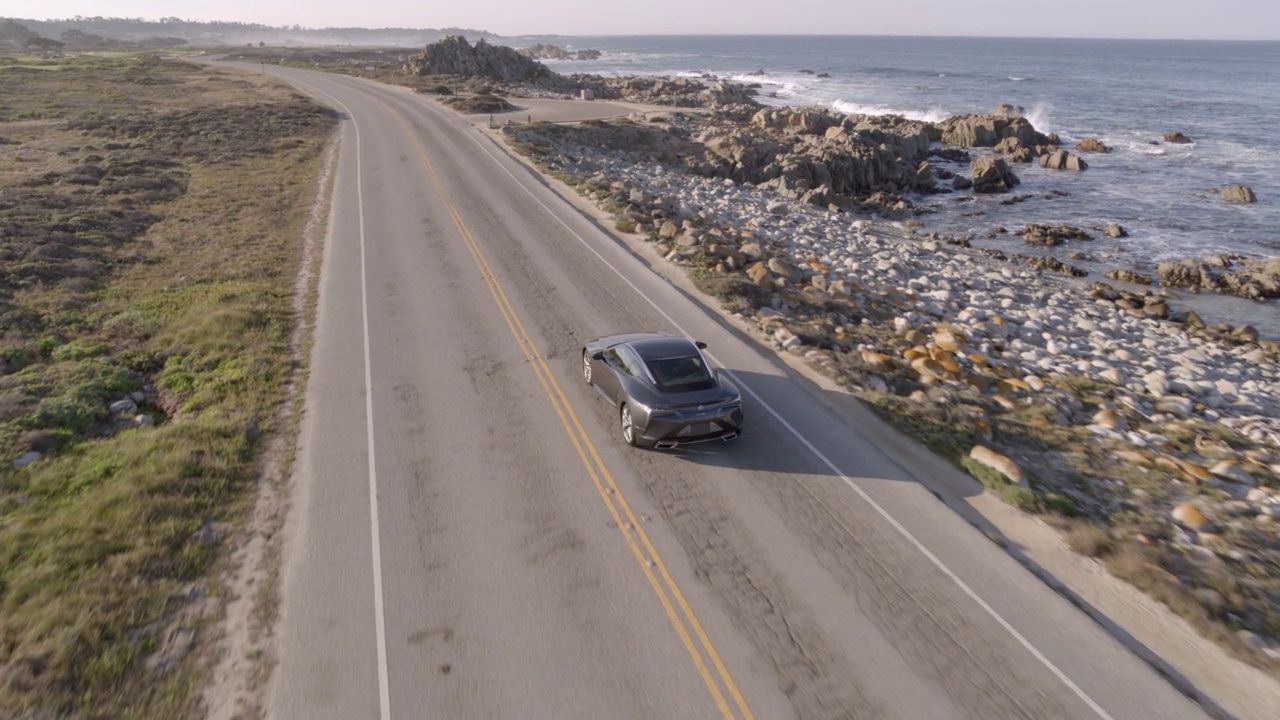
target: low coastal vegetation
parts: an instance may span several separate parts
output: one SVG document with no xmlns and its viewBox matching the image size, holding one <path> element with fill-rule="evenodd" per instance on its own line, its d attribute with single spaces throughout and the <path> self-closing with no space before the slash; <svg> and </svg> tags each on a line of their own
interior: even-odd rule
<svg viewBox="0 0 1280 720">
<path fill-rule="evenodd" d="M 0 716 L 24 718 L 173 718 L 189 714 L 203 673 L 197 658 L 222 605 L 215 579 L 223 538 L 239 525 L 254 496 L 263 438 L 275 431 L 287 380 L 295 369 L 288 341 L 296 322 L 290 301 L 301 259 L 302 229 L 314 197 L 321 153 L 335 121 L 327 111 L 267 79 L 137 55 L 133 57 L 0 58 L 0 447 Z"/>
</svg>

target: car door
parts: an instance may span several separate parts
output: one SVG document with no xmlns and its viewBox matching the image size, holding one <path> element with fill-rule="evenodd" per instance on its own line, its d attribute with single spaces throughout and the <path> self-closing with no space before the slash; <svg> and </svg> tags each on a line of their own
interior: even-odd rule
<svg viewBox="0 0 1280 720">
<path fill-rule="evenodd" d="M 624 365 L 618 355 L 616 348 L 610 348 L 603 351 L 603 358 L 597 362 L 593 375 L 595 383 L 602 393 L 612 402 L 616 404 L 619 400 L 621 392 L 621 386 L 620 375 L 626 372 Z"/>
</svg>

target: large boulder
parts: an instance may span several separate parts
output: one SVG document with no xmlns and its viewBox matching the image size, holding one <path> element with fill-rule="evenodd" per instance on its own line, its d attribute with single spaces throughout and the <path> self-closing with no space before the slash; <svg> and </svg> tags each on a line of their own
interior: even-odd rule
<svg viewBox="0 0 1280 720">
<path fill-rule="evenodd" d="M 1068 241 L 1089 241 L 1093 238 L 1080 228 L 1068 225 L 1049 226 L 1034 224 L 1030 224 L 1016 233 L 1028 245 L 1046 247 L 1056 246 Z"/>
<path fill-rule="evenodd" d="M 1028 478 L 1020 466 L 1010 458 L 983 445 L 975 445 L 970 452 L 968 457 L 978 464 L 999 473 L 1007 482 L 1024 487 L 1029 487 Z"/>
<path fill-rule="evenodd" d="M 1021 182 L 1009 166 L 1005 159 L 997 155 L 988 155 L 973 160 L 970 165 L 972 180 L 972 186 L 975 192 L 982 193 L 988 193 L 1007 192 Z"/>
<path fill-rule="evenodd" d="M 755 100 L 749 94 L 744 85 L 737 83 L 715 82 L 703 93 L 708 105 L 716 107 L 735 105 L 756 105 Z"/>
<path fill-rule="evenodd" d="M 406 58 L 404 73 L 416 75 L 444 75 L 482 78 L 507 82 L 518 82 L 563 79 L 544 65 L 509 47 L 492 45 L 480 38 L 473 47 L 463 36 L 449 36 Z"/>
<path fill-rule="evenodd" d="M 1093 138 L 1085 138 L 1076 143 L 1075 148 L 1076 152 L 1105 153 L 1109 153 L 1112 149 L 1100 140 Z"/>
<path fill-rule="evenodd" d="M 1015 137 L 1006 137 L 999 141 L 992 149 L 996 152 L 1008 156 L 1011 161 L 1016 162 L 1029 162 L 1032 155 L 1029 148 L 1025 147 L 1019 138 Z"/>
<path fill-rule="evenodd" d="M 1220 195 L 1221 199 L 1227 202 L 1239 204 L 1251 204 L 1256 202 L 1256 196 L 1253 190 L 1249 186 L 1241 185 L 1237 185 L 1223 189 Z"/>
<path fill-rule="evenodd" d="M 936 124 L 938 140 L 946 144 L 959 147 L 993 147 L 1006 138 L 1017 138 L 1022 147 L 1031 148 L 1046 145 L 1056 145 L 1059 141 L 1056 135 L 1047 136 L 1037 131 L 1027 118 L 1019 116 L 1013 117 L 1002 115 L 965 115 L 952 117 Z"/>
<path fill-rule="evenodd" d="M 1129 235 L 1128 231 L 1121 225 L 1117 223 L 1109 223 L 1105 228 L 1104 233 L 1107 237 L 1115 239 L 1123 238 Z"/>
<path fill-rule="evenodd" d="M 1088 165 L 1083 159 L 1064 150 L 1059 149 L 1051 153 L 1041 156 L 1040 161 L 1041 166 L 1050 169 L 1061 170 L 1082 171 L 1087 169 Z"/>
<path fill-rule="evenodd" d="M 1180 132 L 1169 132 L 1164 135 L 1164 141 L 1173 144 L 1192 144 L 1194 141 Z"/>
</svg>

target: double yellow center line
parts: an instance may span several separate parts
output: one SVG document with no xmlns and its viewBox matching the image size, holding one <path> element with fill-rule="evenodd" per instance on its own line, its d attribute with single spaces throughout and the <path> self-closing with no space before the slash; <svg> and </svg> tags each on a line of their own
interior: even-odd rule
<svg viewBox="0 0 1280 720">
<path fill-rule="evenodd" d="M 371 96 L 388 110 L 409 136 L 443 203 L 469 252 L 505 322 L 537 378 L 589 476 L 613 518 L 615 524 L 659 600 L 724 718 L 728 720 L 754 720 L 754 716 L 711 641 L 602 459 L 545 360 L 538 351 L 473 235 L 454 206 L 447 199 L 444 187 L 431 162 L 419 137 L 406 122 L 402 114 L 381 99 Z"/>
</svg>

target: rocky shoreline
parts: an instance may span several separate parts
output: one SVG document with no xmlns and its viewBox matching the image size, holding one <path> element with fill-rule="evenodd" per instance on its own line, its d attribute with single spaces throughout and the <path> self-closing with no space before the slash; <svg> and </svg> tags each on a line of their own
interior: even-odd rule
<svg viewBox="0 0 1280 720">
<path fill-rule="evenodd" d="M 540 95 L 590 87 L 596 95 L 703 108 L 609 122 L 506 124 L 499 132 L 511 146 L 612 214 L 618 231 L 642 236 L 778 351 L 802 356 L 887 419 L 964 468 L 1013 505 L 1054 518 L 1077 551 L 1100 558 L 1116 574 L 1150 593 L 1243 658 L 1280 676 L 1280 464 L 1280 347 L 1246 325 L 1208 325 L 1165 290 L 1137 292 L 1077 278 L 1085 273 L 1053 257 L 1013 255 L 971 247 L 968 239 L 920 234 L 907 194 L 962 191 L 1007 192 L 1019 184 L 1013 164 L 1035 160 L 1068 173 L 1086 171 L 1087 163 L 1032 127 L 1014 107 L 932 123 L 818 110 L 760 107 L 744 86 L 644 78 L 561 78 L 553 83 L 512 83 L 502 91 Z M 1161 266 L 1152 277 L 1135 270 L 1116 272 L 1116 280 L 1224 292 L 1259 299 L 1280 295 L 1280 262 L 1231 257 Z M 1080 242 L 1082 229 L 1029 226 L 1018 233 L 1038 248 Z M 969 162 L 968 175 L 941 169 L 934 162 Z M 1106 146 L 1083 142 L 1075 152 L 1104 152 Z M 897 228 L 873 220 L 901 219 Z"/>
<path fill-rule="evenodd" d="M 1170 321 L 1168 304 L 1155 295 L 1137 296 L 1100 283 L 1090 286 L 936 241 L 884 234 L 881 228 L 756 187 L 625 157 L 585 143 L 569 153 L 563 145 L 538 157 L 545 167 L 616 216 L 619 229 L 644 235 L 732 312 L 754 325 L 777 350 L 802 355 L 895 423 L 969 470 L 1014 505 L 1071 519 L 1081 537 L 1093 537 L 1086 551 L 1129 564 L 1140 558 L 1142 570 L 1124 570 L 1154 594 L 1177 593 L 1198 604 L 1181 611 L 1214 626 L 1233 629 L 1224 642 L 1254 661 L 1280 670 L 1280 595 L 1280 493 L 1280 345 L 1259 340 L 1248 328 L 1212 328 Z M 508 140 L 528 149 L 533 128 L 509 127 Z M 1229 593 L 1220 589 L 1222 577 L 1232 577 Z"/>
<path fill-rule="evenodd" d="M 1000 104 L 991 114 L 955 116 L 934 124 L 892 116 L 847 115 L 824 109 L 765 108 L 754 99 L 760 86 L 726 82 L 712 76 L 700 78 L 609 77 L 581 74 L 559 75 L 535 60 L 539 57 L 568 57 L 568 52 L 550 45 L 516 50 L 451 36 L 407 58 L 402 71 L 411 76 L 461 78 L 487 91 L 518 97 L 615 99 L 676 108 L 710 108 L 718 121 L 702 128 L 700 137 L 669 137 L 667 144 L 697 143 L 682 161 L 696 174 L 719 176 L 771 188 L 781 195 L 821 206 L 838 205 L 842 209 L 876 213 L 878 219 L 912 220 L 927 211 L 911 203 L 911 197 L 958 193 L 957 202 L 973 199 L 974 194 L 1012 193 L 1021 183 L 1015 167 L 1033 162 L 1055 171 L 1081 173 L 1089 167 L 1083 155 L 1107 153 L 1112 149 L 1094 138 L 1085 138 L 1067 150 L 1056 135 L 1037 132 L 1018 105 Z M 1239 256 L 1212 255 L 1153 265 L 1098 269 L 1169 289 L 1219 293 L 1257 301 L 1280 299 L 1280 261 Z M 1029 260 L 1041 268 L 1074 276 L 1087 275 L 1090 271 L 1056 257 Z M 1249 204 L 1258 200 L 1250 187 L 1234 186 L 1212 190 L 1226 202 Z M 1172 131 L 1151 143 L 1186 144 L 1194 141 L 1181 133 Z M 1096 262 L 1094 254 L 1069 244 L 1073 262 Z M 1116 226 L 1105 229 L 1109 238 L 1123 238 L 1128 232 Z M 1092 240 L 1084 229 L 1072 228 L 1074 240 Z M 939 239 L 967 244 L 981 238 L 966 236 Z M 1032 196 L 1013 193 L 1003 204 L 1015 204 Z"/>
</svg>

